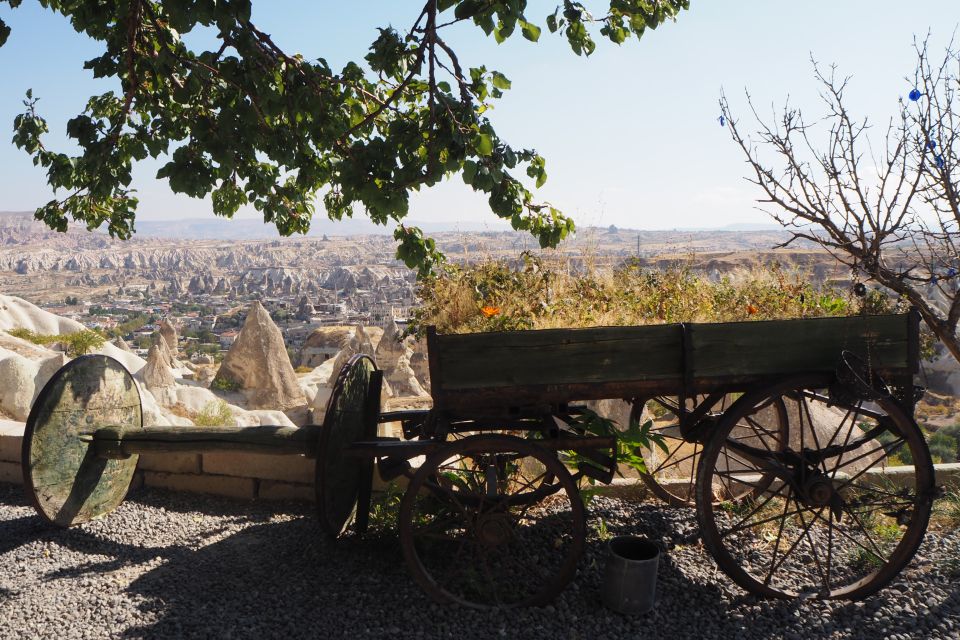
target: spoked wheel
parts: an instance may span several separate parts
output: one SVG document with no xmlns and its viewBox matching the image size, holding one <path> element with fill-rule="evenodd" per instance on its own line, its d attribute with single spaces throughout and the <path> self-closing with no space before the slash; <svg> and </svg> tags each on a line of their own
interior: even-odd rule
<svg viewBox="0 0 960 640">
<path fill-rule="evenodd" d="M 666 446 L 666 451 L 655 445 L 640 450 L 649 473 L 640 476 L 655 495 L 673 506 L 695 507 L 695 488 L 697 467 L 707 440 L 712 436 L 719 418 L 733 403 L 738 396 L 727 394 L 711 408 L 707 417 L 695 434 L 682 435 L 679 420 L 679 398 L 675 396 L 659 396 L 635 404 L 634 417 L 639 420 L 645 407 L 648 419 L 654 420 L 651 433 L 661 436 Z M 730 431 L 730 438 L 781 451 L 787 444 L 787 417 L 783 402 L 779 400 L 757 408 L 755 412 L 741 417 L 736 428 Z M 757 489 L 740 485 L 717 485 L 713 501 L 740 500 Z M 687 403 L 687 410 L 692 411 L 695 405 L 691 398 Z M 697 396 L 696 403 L 707 401 L 705 396 Z M 763 481 L 771 481 L 771 477 L 765 477 Z"/>
<path fill-rule="evenodd" d="M 535 442 L 504 435 L 477 435 L 449 443 L 426 460 L 412 480 L 400 506 L 400 538 L 404 556 L 416 582 L 436 600 L 479 608 L 542 605 L 553 599 L 572 578 L 585 546 L 585 511 L 574 480 L 552 450 L 537 446 Z"/>
<path fill-rule="evenodd" d="M 704 543 L 724 572 L 743 588 L 758 595 L 787 598 L 862 598 L 882 588 L 907 564 L 922 540 L 931 510 L 934 482 L 933 469 L 927 448 L 916 422 L 891 398 L 885 396 L 872 402 L 856 401 L 840 406 L 831 404 L 821 380 L 796 378 L 743 397 L 725 416 L 703 454 L 697 480 L 697 514 Z M 771 402 L 771 398 L 784 399 L 790 423 L 790 445 L 780 453 L 756 446 L 734 446 L 726 440 L 744 416 Z M 733 504 L 714 504 L 713 491 L 719 483 L 753 488 L 748 497 Z M 773 482 L 757 483 L 757 478 L 774 475 Z M 891 467 L 897 467 L 896 476 L 886 471 Z"/>
</svg>

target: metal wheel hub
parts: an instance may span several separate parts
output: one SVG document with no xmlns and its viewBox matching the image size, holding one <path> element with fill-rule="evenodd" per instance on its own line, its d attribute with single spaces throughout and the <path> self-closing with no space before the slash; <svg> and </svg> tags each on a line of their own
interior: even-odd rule
<svg viewBox="0 0 960 640">
<path fill-rule="evenodd" d="M 496 547 L 510 542 L 513 536 L 513 526 L 512 521 L 509 515 L 504 513 L 482 515 L 477 522 L 475 531 L 478 540 L 482 544 L 489 547 Z"/>
<path fill-rule="evenodd" d="M 821 473 L 808 479 L 804 485 L 802 494 L 805 502 L 808 506 L 817 507 L 821 507 L 832 505 L 836 494 L 833 481 L 829 476 Z"/>
</svg>

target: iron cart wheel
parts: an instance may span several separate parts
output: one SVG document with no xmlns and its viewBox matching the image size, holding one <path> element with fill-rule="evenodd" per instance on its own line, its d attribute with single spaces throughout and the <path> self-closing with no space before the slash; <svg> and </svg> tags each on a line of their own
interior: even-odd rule
<svg viewBox="0 0 960 640">
<path fill-rule="evenodd" d="M 414 578 L 434 600 L 478 608 L 541 605 L 553 599 L 571 580 L 584 549 L 586 531 L 584 506 L 573 478 L 558 459 L 556 453 L 531 441 L 507 435 L 476 435 L 452 442 L 428 457 L 413 478 L 402 500 L 399 517 L 399 535 L 405 559 Z"/>
<path fill-rule="evenodd" d="M 635 402 L 633 419 L 641 420 L 644 409 L 654 424 L 650 432 L 663 437 L 666 452 L 655 445 L 639 450 L 649 472 L 640 476 L 654 495 L 674 507 L 694 507 L 696 476 L 699 461 L 709 438 L 715 430 L 718 419 L 734 402 L 738 396 L 734 394 L 726 394 L 713 406 L 699 428 L 693 434 L 683 434 L 679 422 L 679 398 L 675 396 L 659 396 Z M 762 415 L 748 413 L 741 417 L 737 428 L 731 432 L 730 437 L 759 445 L 761 441 L 774 451 L 785 448 L 787 441 L 787 423 L 786 409 L 781 399 L 756 410 Z M 715 502 L 744 499 L 749 493 L 759 491 L 760 487 L 717 487 L 724 490 L 715 495 Z M 687 411 L 693 411 L 697 404 L 708 401 L 707 396 L 700 396 L 689 401 Z M 763 479 L 772 482 L 772 475 Z"/>
<path fill-rule="evenodd" d="M 924 438 L 914 420 L 888 395 L 869 401 L 857 400 L 832 404 L 822 379 L 796 377 L 743 397 L 729 410 L 703 454 L 697 478 L 697 514 L 704 543 L 722 570 L 748 592 L 769 597 L 794 598 L 862 598 L 882 588 L 908 563 L 921 542 L 931 510 L 934 483 L 933 468 Z M 780 453 L 756 446 L 730 444 L 727 440 L 742 418 L 783 397 L 790 423 L 789 446 Z M 726 505 L 713 502 L 716 485 L 753 487 L 746 499 Z M 774 482 L 757 485 L 757 477 L 774 474 Z M 897 466 L 896 474 L 884 472 Z"/>
</svg>

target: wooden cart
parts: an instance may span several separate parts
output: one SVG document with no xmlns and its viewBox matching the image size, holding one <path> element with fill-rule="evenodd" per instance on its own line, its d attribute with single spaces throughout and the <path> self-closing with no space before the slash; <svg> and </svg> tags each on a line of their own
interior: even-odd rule
<svg viewBox="0 0 960 640">
<path fill-rule="evenodd" d="M 632 402 L 634 419 L 650 419 L 669 446 L 642 451 L 649 472 L 643 479 L 670 502 L 695 505 L 705 546 L 730 578 L 749 591 L 771 597 L 861 598 L 881 588 L 907 564 L 922 540 L 934 496 L 933 470 L 926 444 L 912 416 L 919 354 L 917 314 L 719 324 L 686 324 L 453 335 L 427 331 L 433 409 L 379 414 L 381 374 L 368 356 L 356 356 L 340 371 L 322 424 L 265 435 L 228 427 L 186 430 L 143 426 L 135 383 L 102 355 L 70 363 L 47 385 L 31 412 L 24 444 L 24 475 L 42 516 L 66 526 L 106 513 L 120 502 L 139 452 L 176 449 L 208 450 L 226 447 L 317 456 L 317 506 L 322 526 L 332 536 L 367 528 L 374 465 L 385 480 L 404 479 L 406 487 L 398 515 L 403 553 L 414 578 L 435 599 L 471 606 L 509 607 L 547 603 L 572 579 L 586 544 L 586 512 L 578 487 L 584 477 L 609 482 L 617 471 L 617 435 L 590 433 L 578 418 L 580 401 L 615 398 Z M 401 422 L 403 438 L 377 437 L 377 422 Z"/>
</svg>

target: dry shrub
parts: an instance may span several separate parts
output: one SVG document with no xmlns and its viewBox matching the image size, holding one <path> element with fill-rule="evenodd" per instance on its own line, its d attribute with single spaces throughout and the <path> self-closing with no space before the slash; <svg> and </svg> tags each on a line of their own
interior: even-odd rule
<svg viewBox="0 0 960 640">
<path fill-rule="evenodd" d="M 418 332 L 432 324 L 442 333 L 458 333 L 563 327 L 641 325 L 680 322 L 717 322 L 849 315 L 865 308 L 868 312 L 891 311 L 894 305 L 880 294 L 871 293 L 866 299 L 852 298 L 826 286 L 817 286 L 799 274 L 788 274 L 778 265 L 739 272 L 712 280 L 683 265 L 663 270 L 649 270 L 629 261 L 617 269 L 605 271 L 589 268 L 581 272 L 571 272 L 566 264 L 555 264 L 527 255 L 520 269 L 501 262 L 490 262 L 464 267 L 454 267 L 421 283 L 419 308 L 415 312 L 411 329 Z"/>
</svg>

